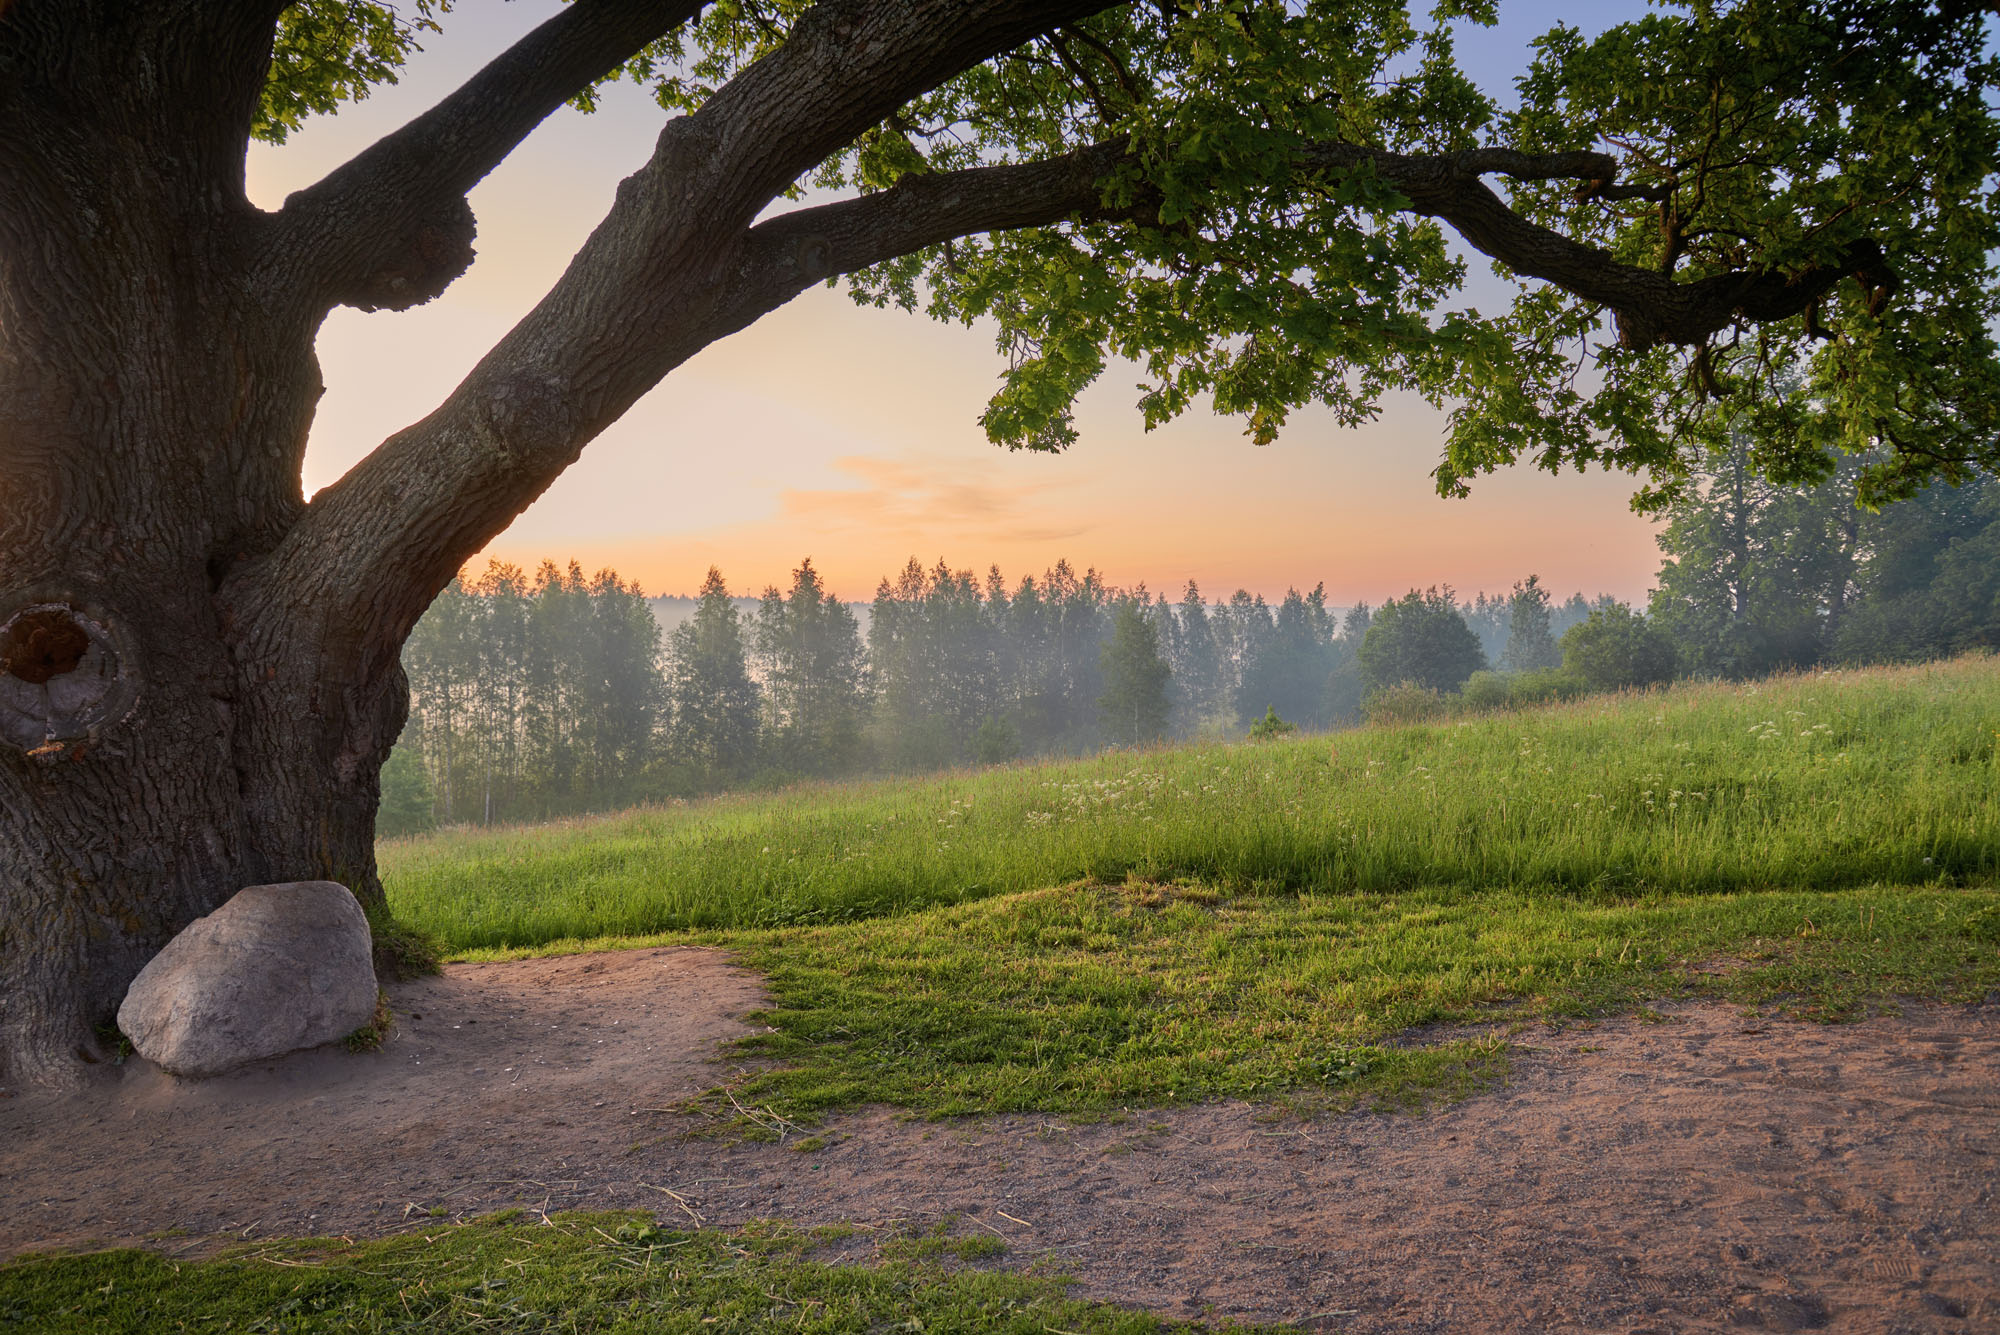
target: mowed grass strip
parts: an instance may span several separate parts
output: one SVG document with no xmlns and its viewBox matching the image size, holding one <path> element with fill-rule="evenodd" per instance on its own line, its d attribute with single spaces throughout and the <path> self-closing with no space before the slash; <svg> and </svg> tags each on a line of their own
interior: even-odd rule
<svg viewBox="0 0 2000 1335">
<path fill-rule="evenodd" d="M 531 949 L 609 936 L 857 922 L 1082 881 L 1194 881 L 1234 893 L 1253 887 L 1328 894 L 1436 889 L 1695 894 L 1777 889 L 1826 890 L 1888 884 L 1988 885 L 2000 878 L 2000 660 L 1975 658 L 1918 667 L 1697 686 L 1428 726 L 1364 730 L 1269 744 L 1174 748 L 917 780 L 828 785 L 534 827 L 456 831 L 380 845 L 383 874 L 395 915 L 457 952 Z"/>
<path fill-rule="evenodd" d="M 790 1230 L 673 1232 L 630 1214 L 557 1214 L 528 1226 L 499 1216 L 378 1241 L 304 1240 L 254 1244 L 205 1261 L 181 1261 L 134 1250 L 22 1260 L 0 1266 L 0 1328 L 121 1335 L 227 1331 L 243 1335 L 297 1331 L 386 1335 L 633 1332 L 852 1331 L 926 1330 L 999 1335 L 1041 1335 L 1050 1330 L 1127 1335 L 1192 1329 L 1140 1313 L 1068 1300 L 1064 1281 L 944 1267 L 922 1258 L 940 1247 L 884 1248 L 895 1258 L 880 1266 L 827 1265 L 810 1259 L 822 1237 Z"/>
<path fill-rule="evenodd" d="M 1594 1016 L 1671 998 L 1715 998 L 1820 1019 L 1848 1019 L 1908 998 L 1973 1002 L 2000 987 L 2000 896 L 1990 889 L 1869 887 L 1846 891 L 1621 897 L 1431 888 L 1392 894 L 1219 893 L 1207 887 L 1136 883 L 1034 892 L 865 924 L 720 937 L 767 977 L 777 1005 L 761 1019 L 772 1028 L 742 1046 L 778 1063 L 731 1092 L 738 1101 L 798 1117 L 865 1102 L 888 1102 L 935 1115 L 1031 1111 L 1087 1114 L 1232 1096 L 1287 1103 L 1303 1113 L 1355 1104 L 1407 1108 L 1468 1093 L 1505 1073 L 1504 1032 L 1443 1042 L 1415 1031 L 1430 1024 Z"/>
</svg>

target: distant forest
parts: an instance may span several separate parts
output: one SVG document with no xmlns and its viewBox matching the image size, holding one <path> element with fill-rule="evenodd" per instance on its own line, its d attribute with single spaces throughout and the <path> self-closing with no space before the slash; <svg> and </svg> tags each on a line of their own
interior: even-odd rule
<svg viewBox="0 0 2000 1335">
<path fill-rule="evenodd" d="M 413 694 L 410 722 L 383 776 L 382 832 L 405 833 L 442 823 L 518 821 L 810 778 L 994 763 L 1156 741 L 1349 726 L 1366 718 L 1428 717 L 1697 676 L 1747 677 L 1775 670 L 1926 657 L 2000 645 L 2000 486 L 1979 475 L 1958 488 L 1940 484 L 1875 515 L 1855 509 L 1843 477 L 1807 491 L 1761 483 L 1728 451 L 1666 518 L 1659 540 L 1666 557 L 1646 609 L 1576 593 L 1557 603 L 1532 575 L 1504 593 L 1461 598 L 1448 587 L 1413 591 L 1378 607 L 1330 608 L 1322 584 L 1272 603 L 1245 591 L 1211 602 L 1191 580 L 1177 599 L 1114 586 L 1065 562 L 1017 582 L 912 560 L 863 606 L 837 600 L 807 559 L 785 589 L 770 587 L 756 600 L 733 596 L 715 569 L 696 598 L 652 600 L 615 573 L 544 564 L 534 575 L 497 563 L 475 581 L 453 581 L 418 625 L 403 654 Z"/>
</svg>

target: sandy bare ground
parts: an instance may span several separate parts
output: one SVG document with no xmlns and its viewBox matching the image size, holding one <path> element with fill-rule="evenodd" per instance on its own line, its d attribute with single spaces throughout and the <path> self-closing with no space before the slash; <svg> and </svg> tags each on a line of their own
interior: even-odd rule
<svg viewBox="0 0 2000 1335">
<path fill-rule="evenodd" d="M 501 1207 L 647 1207 L 666 1220 L 728 1227 L 756 1217 L 861 1225 L 846 1253 L 865 1256 L 869 1239 L 942 1221 L 1006 1238 L 1005 1264 L 1055 1266 L 1080 1278 L 1078 1293 L 1189 1317 L 1298 1321 L 1310 1328 L 1368 1331 L 2000 1330 L 2000 1008 L 1911 1008 L 1906 1017 L 1833 1027 L 1746 1018 L 1729 1007 L 1669 1007 L 1669 1021 L 1530 1031 L 1507 1088 L 1420 1118 L 1355 1113 L 1303 1124 L 1235 1103 L 1082 1124 L 1029 1116 L 930 1124 L 875 1110 L 830 1121 L 820 1150 L 690 1139 L 675 1103 L 730 1076 L 717 1051 L 763 1000 L 756 979 L 707 950 L 657 950 L 472 966 L 391 989 L 401 1028 L 379 1054 L 319 1051 L 192 1086 L 136 1062 L 82 1095 L 0 1098 L 0 1256 L 42 1246 L 142 1240 L 174 1250 L 208 1247 L 218 1235 L 380 1233 Z"/>
</svg>

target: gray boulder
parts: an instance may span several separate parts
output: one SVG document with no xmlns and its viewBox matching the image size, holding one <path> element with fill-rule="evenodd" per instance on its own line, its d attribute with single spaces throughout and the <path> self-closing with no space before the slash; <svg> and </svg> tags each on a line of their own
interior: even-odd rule
<svg viewBox="0 0 2000 1335">
<path fill-rule="evenodd" d="M 134 980 L 118 1012 L 118 1023 L 138 1053 L 175 1075 L 206 1078 L 257 1060 L 341 1039 L 370 1022 L 378 1000 L 370 929 L 359 903 L 346 887 L 326 880 L 250 886 L 173 938 Z"/>
</svg>

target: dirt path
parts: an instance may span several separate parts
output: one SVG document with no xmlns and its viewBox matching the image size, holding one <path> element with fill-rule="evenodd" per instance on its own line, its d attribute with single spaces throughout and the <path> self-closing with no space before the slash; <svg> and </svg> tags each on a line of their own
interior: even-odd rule
<svg viewBox="0 0 2000 1335">
<path fill-rule="evenodd" d="M 763 999 L 756 980 L 710 951 L 658 950 L 473 966 L 391 989 L 403 1025 L 382 1053 L 315 1052 L 198 1085 L 181 1085 L 141 1063 L 82 1096 L 0 1099 L 0 1256 L 43 1245 L 143 1239 L 178 1250 L 219 1234 L 381 1233 L 447 1213 L 499 1208 L 645 1207 L 668 1219 L 728 1227 L 756 1217 L 862 1224 L 852 1254 L 886 1230 L 946 1220 L 1007 1239 L 1006 1265 L 1055 1264 L 1080 1278 L 1079 1293 L 1183 1316 L 1298 1321 L 1310 1328 L 1367 1331 L 2000 1330 L 2000 1007 L 1932 1009 L 1840 1028 L 1744 1019 L 1729 1007 L 1681 1007 L 1663 1025 L 1627 1021 L 1529 1034 L 1508 1088 L 1421 1118 L 1353 1114 L 1301 1125 L 1229 1103 L 1082 1125 L 1028 1116 L 927 1124 L 873 1111 L 831 1121 L 823 1149 L 687 1140 L 668 1106 L 726 1077 L 714 1053 Z"/>
</svg>

